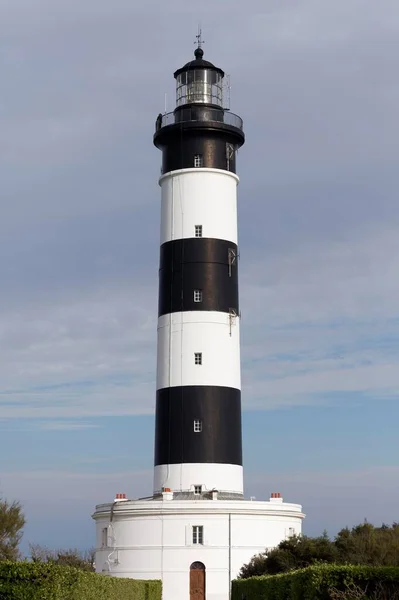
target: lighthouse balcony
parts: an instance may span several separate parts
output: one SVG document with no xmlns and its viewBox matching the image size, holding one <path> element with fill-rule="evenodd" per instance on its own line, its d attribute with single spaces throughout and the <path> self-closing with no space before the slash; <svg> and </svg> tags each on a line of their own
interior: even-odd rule
<svg viewBox="0 0 399 600">
<path fill-rule="evenodd" d="M 156 129 L 157 131 L 162 128 L 171 125 L 183 123 L 201 122 L 210 123 L 215 122 L 220 123 L 243 130 L 243 121 L 241 117 L 225 109 L 202 105 L 203 106 L 193 105 L 189 107 L 179 108 L 176 110 L 159 116 L 156 123 Z"/>
</svg>

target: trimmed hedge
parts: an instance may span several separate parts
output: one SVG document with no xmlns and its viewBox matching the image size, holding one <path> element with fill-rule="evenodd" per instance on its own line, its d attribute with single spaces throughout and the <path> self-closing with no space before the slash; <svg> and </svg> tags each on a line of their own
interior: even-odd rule
<svg viewBox="0 0 399 600">
<path fill-rule="evenodd" d="M 232 600 L 331 600 L 333 596 L 333 590 L 346 591 L 352 586 L 359 586 L 362 590 L 367 589 L 367 595 L 363 596 L 366 600 L 368 595 L 382 588 L 385 594 L 389 594 L 399 590 L 399 567 L 376 567 L 352 565 L 323 565 L 322 564 L 273 576 L 262 576 L 245 579 L 238 579 L 232 582 Z"/>
<path fill-rule="evenodd" d="M 8 562 L 0 562 L 0 600 L 161 600 L 162 594 L 162 586 L 161 581 L 150 581 L 116 578 L 94 573 L 86 572 L 70 567 L 53 565 L 48 563 Z"/>
</svg>

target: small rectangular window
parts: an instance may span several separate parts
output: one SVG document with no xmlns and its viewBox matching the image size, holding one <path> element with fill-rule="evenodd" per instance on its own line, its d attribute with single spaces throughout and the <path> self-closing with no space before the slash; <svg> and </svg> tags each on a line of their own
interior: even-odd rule
<svg viewBox="0 0 399 600">
<path fill-rule="evenodd" d="M 101 534 L 102 534 L 101 539 L 101 543 L 102 547 L 107 547 L 108 545 L 108 529 L 106 526 L 104 529 L 103 527 Z"/>
<path fill-rule="evenodd" d="M 192 536 L 193 544 L 199 544 L 203 545 L 203 526 L 193 526 L 192 529 Z"/>
<path fill-rule="evenodd" d="M 203 166 L 203 157 L 201 154 L 197 154 L 195 155 L 194 156 L 194 167 L 198 168 Z"/>
<path fill-rule="evenodd" d="M 202 290 L 194 290 L 194 301 L 195 303 L 199 303 L 202 302 L 203 296 Z"/>
<path fill-rule="evenodd" d="M 194 494 L 196 495 L 200 495 L 202 492 L 202 486 L 200 485 L 195 485 L 194 488 Z"/>
<path fill-rule="evenodd" d="M 202 365 L 202 353 L 196 353 L 194 354 L 195 360 L 195 365 Z"/>
<path fill-rule="evenodd" d="M 288 537 L 291 537 L 295 536 L 295 529 L 291 527 L 290 527 L 288 531 Z"/>
<path fill-rule="evenodd" d="M 194 420 L 194 432 L 197 433 L 198 433 L 202 431 L 202 421 L 198 420 Z"/>
<path fill-rule="evenodd" d="M 195 225 L 195 237 L 198 238 L 202 237 L 202 225 Z"/>
</svg>

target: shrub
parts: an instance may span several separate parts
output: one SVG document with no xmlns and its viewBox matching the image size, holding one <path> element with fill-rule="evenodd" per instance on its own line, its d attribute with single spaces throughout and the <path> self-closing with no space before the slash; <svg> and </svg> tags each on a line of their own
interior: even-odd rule
<svg viewBox="0 0 399 600">
<path fill-rule="evenodd" d="M 64 567 L 52 564 L 20 562 L 21 563 L 3 562 L 0 566 L 0 600 L 161 600 L 162 592 L 161 582 L 115 578 L 99 574 L 85 572 L 72 567 Z"/>
<path fill-rule="evenodd" d="M 260 576 L 247 579 L 238 579 L 232 582 L 232 600 L 334 600 L 339 598 L 381 600 L 396 598 L 399 588 L 399 567 L 376 567 L 352 565 L 316 565 L 307 568 L 273 576 Z"/>
</svg>

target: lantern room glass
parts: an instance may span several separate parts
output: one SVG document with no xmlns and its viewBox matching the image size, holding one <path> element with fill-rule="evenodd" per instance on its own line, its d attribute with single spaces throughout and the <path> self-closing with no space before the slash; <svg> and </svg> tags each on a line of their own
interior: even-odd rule
<svg viewBox="0 0 399 600">
<path fill-rule="evenodd" d="M 223 107 L 223 79 L 221 74 L 216 71 L 209 69 L 195 69 L 185 71 L 179 74 L 176 79 L 176 107 L 192 103 L 211 104 Z"/>
</svg>

